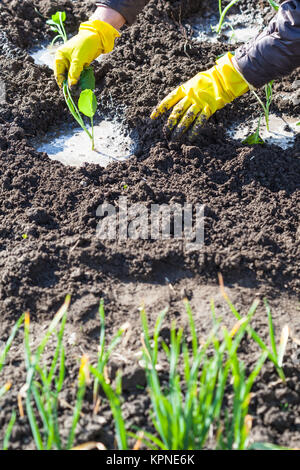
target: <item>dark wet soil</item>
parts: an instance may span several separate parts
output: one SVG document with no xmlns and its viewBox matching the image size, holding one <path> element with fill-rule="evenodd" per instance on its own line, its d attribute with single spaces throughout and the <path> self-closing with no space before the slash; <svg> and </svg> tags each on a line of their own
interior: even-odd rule
<svg viewBox="0 0 300 470">
<path fill-rule="evenodd" d="M 93 10 L 93 1 L 4 1 L 0 4 L 0 78 L 6 85 L 6 104 L 0 106 L 0 278 L 1 340 L 5 340 L 15 320 L 25 309 L 30 311 L 37 339 L 43 325 L 49 322 L 67 293 L 72 294 L 69 331 L 78 334 L 77 345 L 71 353 L 69 383 L 65 398 L 68 402 L 74 398 L 73 381 L 78 365 L 74 356 L 85 349 L 92 358 L 96 355 L 98 327 L 96 310 L 100 297 L 105 299 L 109 335 L 126 321 L 133 325 L 134 334 L 124 356 L 126 411 L 129 425 L 147 426 L 148 396 L 135 388 L 139 380 L 143 386 L 144 377 L 136 363 L 130 359 L 139 348 L 139 314 L 137 308 L 144 298 L 152 320 L 162 307 L 170 305 L 168 321 L 183 314 L 182 298 L 187 294 L 194 307 L 199 332 L 207 332 L 210 322 L 208 303 L 211 297 L 218 297 L 217 273 L 221 271 L 238 308 L 245 309 L 255 296 L 270 298 L 278 333 L 286 321 L 296 333 L 299 328 L 299 279 L 300 227 L 299 223 L 300 139 L 298 134 L 293 148 L 285 151 L 275 146 L 246 147 L 228 138 L 225 130 L 235 121 L 260 115 L 255 98 L 248 94 L 216 114 L 205 127 L 196 142 L 171 142 L 164 134 L 162 121 L 152 122 L 149 118 L 152 109 L 169 91 L 201 70 L 213 65 L 216 57 L 231 47 L 223 44 L 196 43 L 180 21 L 196 13 L 207 11 L 207 1 L 174 1 L 152 0 L 133 27 L 125 28 L 114 52 L 95 66 L 97 93 L 103 115 L 117 117 L 139 133 L 139 149 L 129 162 L 111 165 L 105 169 L 93 164 L 76 169 L 50 161 L 46 154 L 39 153 L 32 147 L 31 140 L 66 121 L 72 122 L 49 68 L 35 65 L 27 50 L 40 41 L 51 37 L 43 19 L 58 10 L 67 11 L 67 29 L 71 34 Z M 96 239 L 97 207 L 104 202 L 117 204 L 120 196 L 128 197 L 128 205 L 141 202 L 149 206 L 153 204 L 188 203 L 205 205 L 205 244 L 200 251 L 187 253 L 182 242 L 175 240 L 155 241 L 145 240 L 118 242 Z M 299 365 L 292 350 L 287 364 L 288 384 L 276 385 L 277 377 L 270 366 L 258 383 L 251 411 L 254 417 L 254 438 L 300 447 L 300 422 Z M 87 402 L 77 441 L 100 440 L 113 447 L 113 430 L 108 408 L 101 409 L 105 424 L 97 417 L 91 417 L 91 405 Z M 0 411 L 0 436 L 9 417 L 18 391 L 24 383 L 21 336 L 3 376 L 11 379 L 15 386 Z M 300 116 L 300 105 L 293 99 L 297 91 L 293 85 L 300 75 L 297 70 L 290 76 L 276 83 L 273 112 Z M 32 443 L 26 419 L 19 419 L 12 436 L 12 448 L 30 448 Z M 262 8 L 267 22 L 271 14 L 265 3 L 243 0 L 242 8 Z M 261 307 L 253 324 L 266 335 L 265 312 Z M 70 419 L 70 411 L 62 406 L 61 421 Z M 258 353 L 249 349 L 247 359 L 253 363 Z M 220 299 L 220 307 L 227 322 L 231 319 Z M 169 282 L 175 289 L 169 292 Z"/>
</svg>

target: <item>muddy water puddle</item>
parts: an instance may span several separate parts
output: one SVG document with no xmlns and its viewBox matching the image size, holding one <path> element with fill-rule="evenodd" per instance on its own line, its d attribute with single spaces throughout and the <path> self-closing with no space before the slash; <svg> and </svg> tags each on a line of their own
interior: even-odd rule
<svg viewBox="0 0 300 470">
<path fill-rule="evenodd" d="M 257 12 L 247 12 L 242 14 L 235 14 L 229 13 L 226 17 L 219 35 L 215 30 L 215 29 L 219 22 L 219 14 L 208 12 L 201 15 L 194 16 L 184 23 L 184 26 L 188 28 L 192 33 L 194 40 L 201 42 L 209 42 L 214 43 L 221 39 L 226 42 L 233 44 L 238 43 L 244 43 L 249 41 L 257 36 L 263 28 L 263 19 L 258 10 Z"/>
<path fill-rule="evenodd" d="M 37 46 L 33 48 L 29 51 L 29 55 L 33 58 L 35 63 L 38 65 L 45 65 L 49 67 L 49 68 L 53 70 L 53 66 L 54 62 L 55 54 L 59 46 L 56 46 L 44 45 L 42 46 Z"/>
<path fill-rule="evenodd" d="M 137 138 L 134 132 L 128 132 L 121 123 L 113 121 L 103 120 L 94 126 L 95 138 L 95 151 L 91 147 L 91 141 L 84 131 L 76 127 L 71 128 L 65 124 L 61 129 L 51 131 L 41 138 L 32 140 L 32 143 L 37 151 L 47 153 L 50 159 L 58 161 L 65 165 L 74 166 L 79 166 L 85 163 L 92 163 L 105 167 L 110 163 L 114 161 L 124 161 L 129 159 L 134 153 L 137 148 Z"/>
<path fill-rule="evenodd" d="M 266 144 L 271 144 L 276 145 L 285 150 L 293 146 L 297 135 L 300 131 L 300 127 L 295 124 L 299 121 L 297 119 L 286 116 L 277 116 L 274 114 L 270 114 L 270 121 L 269 126 L 270 130 L 268 131 L 264 120 L 262 119 L 259 135 L 264 140 Z M 236 123 L 227 131 L 228 135 L 235 140 L 243 141 L 248 136 L 256 131 L 258 123 L 258 119 L 249 119 L 242 123 Z"/>
</svg>

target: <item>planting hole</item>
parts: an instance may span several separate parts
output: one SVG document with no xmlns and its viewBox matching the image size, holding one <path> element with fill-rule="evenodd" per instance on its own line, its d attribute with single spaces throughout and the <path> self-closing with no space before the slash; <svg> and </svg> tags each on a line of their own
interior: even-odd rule
<svg viewBox="0 0 300 470">
<path fill-rule="evenodd" d="M 188 30 L 192 28 L 192 35 L 197 42 L 207 42 L 216 43 L 222 36 L 222 41 L 233 44 L 236 43 L 244 43 L 256 37 L 263 28 L 263 19 L 259 12 L 247 11 L 242 14 L 233 14 L 229 12 L 224 21 L 221 31 L 219 35 L 212 29 L 217 26 L 219 21 L 219 16 L 217 12 L 207 12 L 201 15 L 197 15 L 189 19 L 189 21 L 184 23 L 184 25 Z"/>
<path fill-rule="evenodd" d="M 50 159 L 58 161 L 66 165 L 75 166 L 79 166 L 84 163 L 92 163 L 105 167 L 113 161 L 124 161 L 131 157 L 134 153 L 137 147 L 137 140 L 134 132 L 128 133 L 120 123 L 113 121 L 108 121 L 104 120 L 94 126 L 95 136 L 95 150 L 91 150 L 91 143 L 89 138 L 81 128 L 64 125 L 58 130 L 49 132 L 42 138 L 36 139 L 32 142 L 37 151 L 47 153 Z"/>
<path fill-rule="evenodd" d="M 260 130 L 259 134 L 266 144 L 271 144 L 276 145 L 285 150 L 291 147 L 293 147 L 297 133 L 299 133 L 300 129 L 296 125 L 297 119 L 284 116 L 280 117 L 270 113 L 270 132 L 267 131 L 264 118 L 262 118 Z M 247 137 L 255 132 L 257 128 L 258 119 L 249 119 L 242 123 L 236 123 L 227 131 L 228 135 L 235 140 L 243 141 Z"/>
</svg>

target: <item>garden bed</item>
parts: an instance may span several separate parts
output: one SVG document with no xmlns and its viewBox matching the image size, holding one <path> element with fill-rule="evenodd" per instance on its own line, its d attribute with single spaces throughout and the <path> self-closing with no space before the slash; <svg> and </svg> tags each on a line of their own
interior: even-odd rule
<svg viewBox="0 0 300 470">
<path fill-rule="evenodd" d="M 285 150 L 276 145 L 246 146 L 230 137 L 227 131 L 234 125 L 259 118 L 260 112 L 255 96 L 248 94 L 219 112 L 210 120 L 194 143 L 169 141 L 164 135 L 162 119 L 154 122 L 149 118 L 152 109 L 169 91 L 198 72 L 213 65 L 216 57 L 233 48 L 226 42 L 197 41 L 186 24 L 193 24 L 194 15 L 207 12 L 207 1 L 172 1 L 152 0 L 132 28 L 125 28 L 114 52 L 95 65 L 96 89 L 100 112 L 104 119 L 126 124 L 128 132 L 135 132 L 138 145 L 130 159 L 122 162 L 113 162 L 104 168 L 96 164 L 85 164 L 79 167 L 65 166 L 35 149 L 34 142 L 45 139 L 48 133 L 74 124 L 49 67 L 35 64 L 28 51 L 52 37 L 43 19 L 61 9 L 67 12 L 67 30 L 71 35 L 93 10 L 93 1 L 3 1 L 0 7 L 0 78 L 5 84 L 6 102 L 0 106 L 0 195 L 0 301 L 1 315 L 0 340 L 5 341 L 14 323 L 24 310 L 30 311 L 35 342 L 69 292 L 72 297 L 67 334 L 76 338 L 70 349 L 66 403 L 74 399 L 74 382 L 78 367 L 77 359 L 84 351 L 93 359 L 97 353 L 99 330 L 97 308 L 100 298 L 104 299 L 107 318 L 107 333 L 110 337 L 125 321 L 131 325 L 132 333 L 127 344 L 117 351 L 125 360 L 113 359 L 124 372 L 124 408 L 129 426 L 149 427 L 149 399 L 144 390 L 145 379 L 138 362 L 131 358 L 140 348 L 139 304 L 144 301 L 152 326 L 159 311 L 169 305 L 165 329 L 174 318 L 184 325 L 186 321 L 182 299 L 188 297 L 192 305 L 199 334 L 207 335 L 211 324 L 209 301 L 214 296 L 220 313 L 229 326 L 234 324 L 218 291 L 217 274 L 221 272 L 232 299 L 241 312 L 247 311 L 253 299 L 267 297 L 270 302 L 277 331 L 287 322 L 295 336 L 300 335 L 299 305 L 300 281 L 299 273 L 300 237 L 299 213 L 300 135 L 296 133 L 293 144 Z M 96 236 L 98 206 L 106 202 L 116 204 L 125 195 L 129 204 L 138 203 L 154 204 L 187 203 L 205 205 L 205 243 L 200 251 L 188 252 L 179 240 L 128 240 L 124 242 L 101 240 Z M 300 448 L 300 412 L 299 368 L 296 345 L 289 344 L 290 352 L 286 365 L 287 384 L 276 385 L 278 377 L 271 364 L 259 378 L 250 412 L 253 417 L 253 439 Z M 97 417 L 92 415 L 91 394 L 88 394 L 76 439 L 77 443 L 98 440 L 110 447 L 114 447 L 114 432 L 110 412 L 106 404 Z M 0 441 L 19 392 L 25 381 L 21 333 L 1 376 L 13 383 L 11 393 L 5 397 L 0 409 Z M 300 106 L 296 99 L 299 70 L 275 82 L 272 113 L 295 121 L 300 115 Z M 17 421 L 11 439 L 11 448 L 34 448 L 26 417 Z M 265 23 L 271 17 L 267 1 L 242 0 L 233 12 L 260 10 Z M 267 338 L 267 320 L 264 308 L 259 306 L 252 325 Z M 245 349 L 244 354 L 249 366 L 256 361 L 257 351 Z M 60 421 L 70 421 L 70 409 L 62 404 Z"/>
</svg>

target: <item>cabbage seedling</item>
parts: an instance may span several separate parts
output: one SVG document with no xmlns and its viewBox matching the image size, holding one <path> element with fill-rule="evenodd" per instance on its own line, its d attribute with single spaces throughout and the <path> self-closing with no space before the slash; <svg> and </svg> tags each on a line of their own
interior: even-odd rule
<svg viewBox="0 0 300 470">
<path fill-rule="evenodd" d="M 261 138 L 259 133 L 260 129 L 261 122 L 262 116 L 260 116 L 257 129 L 254 133 L 248 136 L 242 143 L 246 145 L 254 145 L 261 144 L 261 145 L 265 143 L 263 139 Z"/>
<path fill-rule="evenodd" d="M 50 28 L 53 32 L 58 33 L 53 40 L 51 44 L 52 47 L 56 41 L 60 39 L 65 43 L 66 41 L 67 43 L 67 35 L 64 27 L 64 23 L 66 19 L 66 14 L 65 12 L 58 11 L 53 15 L 52 15 L 51 19 L 46 21 L 46 22 L 50 27 Z"/>
<path fill-rule="evenodd" d="M 86 89 L 81 92 L 78 103 L 78 108 L 73 99 L 68 86 L 67 80 L 65 80 L 63 86 L 63 92 L 65 100 L 70 112 L 74 118 L 89 137 L 92 143 L 92 150 L 94 150 L 94 127 L 93 118 L 95 114 L 97 107 L 97 101 L 95 95 L 91 89 Z M 81 115 L 80 111 L 91 119 L 91 124 L 92 132 L 91 134 L 85 125 Z"/>
<path fill-rule="evenodd" d="M 64 98 L 71 114 L 86 133 L 92 141 L 92 150 L 94 150 L 94 127 L 93 118 L 97 109 L 97 100 L 92 90 L 95 88 L 95 76 L 92 67 L 86 67 L 81 74 L 79 82 L 82 91 L 78 103 L 78 108 L 76 105 L 72 97 L 67 80 L 64 81 L 63 86 L 63 90 Z M 67 35 L 64 27 L 64 23 L 66 19 L 66 12 L 57 11 L 46 23 L 50 26 L 51 30 L 59 34 L 52 40 L 51 47 L 60 38 L 64 43 L 67 42 Z M 80 112 L 91 118 L 91 127 L 92 130 L 91 134 L 85 125 Z"/>
<path fill-rule="evenodd" d="M 92 142 L 92 150 L 94 150 L 94 127 L 93 118 L 97 109 L 97 101 L 95 95 L 92 90 L 95 88 L 95 78 L 94 73 L 92 67 L 86 67 L 81 74 L 79 82 L 82 91 L 78 103 L 78 108 L 76 105 L 72 97 L 68 84 L 67 80 L 64 81 L 63 88 L 63 92 L 65 100 L 70 112 L 74 118 L 90 138 Z M 91 118 L 91 125 L 92 131 L 91 134 L 86 127 L 82 118 L 80 112 L 87 116 Z"/>
<path fill-rule="evenodd" d="M 92 139 L 92 137 L 90 133 L 87 129 L 84 123 L 80 113 L 73 99 L 68 86 L 67 80 L 65 80 L 63 84 L 63 92 L 65 100 L 70 112 L 74 118 L 78 123 L 91 139 Z"/>
</svg>

